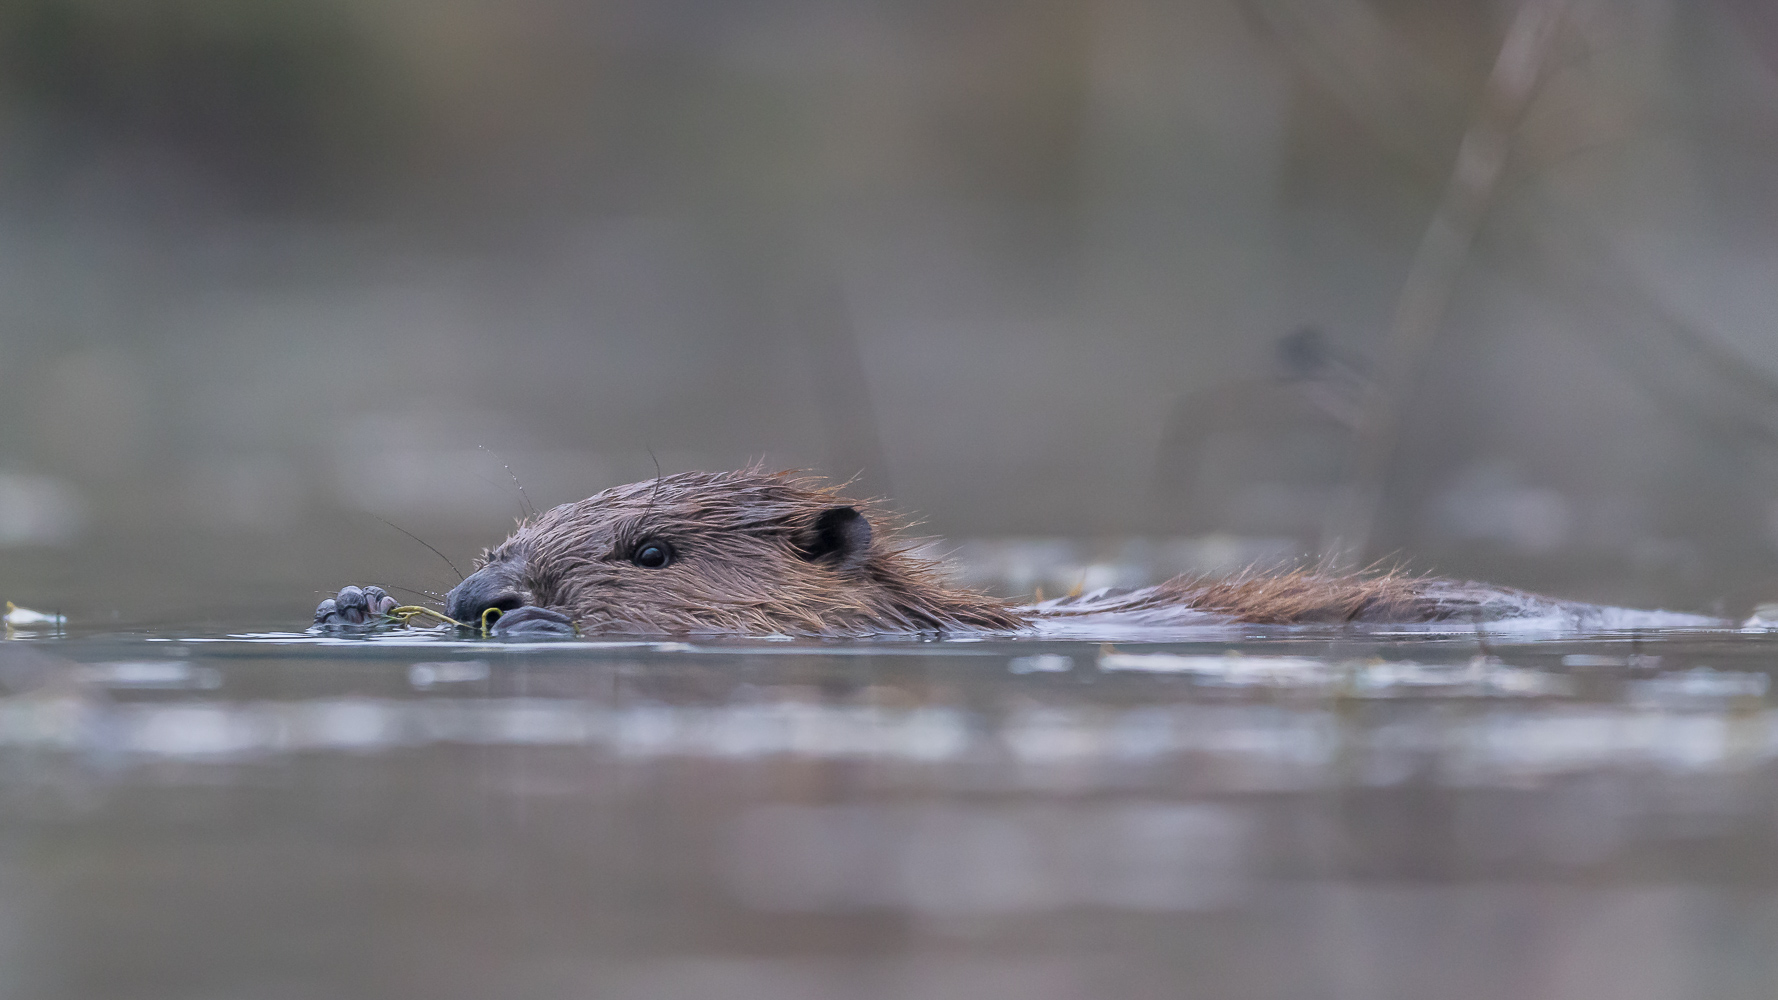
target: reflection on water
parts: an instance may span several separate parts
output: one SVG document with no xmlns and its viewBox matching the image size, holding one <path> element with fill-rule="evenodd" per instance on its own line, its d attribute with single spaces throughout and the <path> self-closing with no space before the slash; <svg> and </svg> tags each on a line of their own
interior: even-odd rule
<svg viewBox="0 0 1778 1000">
<path fill-rule="evenodd" d="M 1241 812 L 1219 805 L 1148 802 L 1122 802 L 1032 806 L 934 805 L 757 806 L 737 820 L 729 872 L 738 899 L 749 908 L 768 911 L 839 911 L 877 908 L 937 917 L 1053 911 L 1076 907 L 1159 912 L 1202 909 L 1234 901 L 1242 876 L 1245 826 Z"/>
<path fill-rule="evenodd" d="M 1777 977 L 1778 709 L 1770 689 L 1775 639 L 1727 632 L 1488 644 L 1470 638 L 1274 632 L 1241 640 L 1114 646 L 1066 642 L 520 644 L 263 633 L 197 637 L 162 632 L 0 642 L 0 996 L 829 997 L 1559 997 L 1760 996 Z"/>
</svg>

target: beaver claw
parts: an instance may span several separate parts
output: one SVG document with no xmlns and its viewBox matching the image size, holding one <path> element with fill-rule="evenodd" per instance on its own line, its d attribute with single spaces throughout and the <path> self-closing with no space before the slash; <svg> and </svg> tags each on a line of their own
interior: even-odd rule
<svg viewBox="0 0 1778 1000">
<path fill-rule="evenodd" d="M 495 636 L 577 635 L 571 619 L 559 612 L 538 606 L 526 605 L 500 615 L 489 630 Z"/>
<path fill-rule="evenodd" d="M 398 603 L 381 588 L 376 586 L 360 587 L 348 585 L 340 590 L 336 596 L 322 601 L 315 611 L 314 625 L 357 625 L 372 622 L 386 615 L 396 607 Z"/>
</svg>

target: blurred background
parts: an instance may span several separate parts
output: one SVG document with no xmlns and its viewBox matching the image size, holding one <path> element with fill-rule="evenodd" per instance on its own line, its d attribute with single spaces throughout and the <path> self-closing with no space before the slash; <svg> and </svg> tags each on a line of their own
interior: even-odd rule
<svg viewBox="0 0 1778 1000">
<path fill-rule="evenodd" d="M 1359 557 L 1600 600 L 1740 613 L 1778 588 L 1778 11 L 1755 0 L 1573 0 L 1510 46 L 1517 4 L 1420 0 L 971 0 L 967 2 L 530 0 L 17 0 L 0 7 L 0 597 L 90 618 L 278 612 L 300 624 L 321 595 L 352 581 L 443 591 L 456 577 L 397 524 L 465 565 L 523 512 L 664 471 L 766 464 L 815 468 L 892 497 L 958 554 L 966 579 L 1013 594 L 1324 555 L 1356 536 Z"/>
</svg>

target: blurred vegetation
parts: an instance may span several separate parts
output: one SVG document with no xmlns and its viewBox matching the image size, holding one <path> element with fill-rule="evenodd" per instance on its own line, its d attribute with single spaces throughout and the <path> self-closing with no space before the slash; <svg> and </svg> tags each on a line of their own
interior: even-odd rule
<svg viewBox="0 0 1778 1000">
<path fill-rule="evenodd" d="M 437 560 L 369 517 L 391 518 L 455 553 L 499 537 L 515 508 L 503 462 L 547 503 L 666 469 L 733 466 L 757 457 L 852 476 L 1004 563 L 1071 548 L 1119 580 L 1142 550 L 1210 563 L 1257 551 L 1312 555 L 1349 478 L 1354 406 L 1391 357 L 1388 334 L 1516 6 L 1409 0 L 996 0 L 802 3 L 797 0 L 241 0 L 19 0 L 0 9 L 0 585 L 29 605 L 136 607 L 227 581 L 246 604 L 394 572 L 418 583 Z M 1573 0 L 1467 249 L 1452 261 L 1449 303 L 1399 401 L 1402 436 L 1382 483 L 1372 555 L 1397 554 L 1412 566 L 1624 603 L 1745 604 L 1778 595 L 1778 351 L 1770 334 L 1778 101 L 1773 16 L 1748 0 Z M 1328 364 L 1308 365 L 1290 331 L 1309 329 Z"/>
<path fill-rule="evenodd" d="M 390 64 L 391 52 L 353 21 L 346 6 L 322 0 L 145 0 L 121 4 L 105 0 L 21 0 L 0 7 L 0 91 L 9 106 L 5 145 L 14 183 L 54 191 L 56 179 L 104 157 L 172 157 L 181 169 L 198 173 L 209 197 L 233 197 L 244 207 L 318 206 L 362 192 L 366 184 L 389 178 L 406 138 L 401 77 Z"/>
</svg>

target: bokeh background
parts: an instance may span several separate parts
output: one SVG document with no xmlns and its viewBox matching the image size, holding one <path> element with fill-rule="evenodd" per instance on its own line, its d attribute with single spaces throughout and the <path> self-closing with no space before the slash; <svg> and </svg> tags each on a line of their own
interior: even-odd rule
<svg viewBox="0 0 1778 1000">
<path fill-rule="evenodd" d="M 300 624 L 321 594 L 351 580 L 442 591 L 455 577 L 399 525 L 464 565 L 521 513 L 655 473 L 763 462 L 857 477 L 949 540 L 971 580 L 1012 594 L 1324 554 L 1355 487 L 1368 405 L 1392 415 L 1361 556 L 1586 598 L 1742 613 L 1778 588 L 1778 12 L 1757 0 L 1573 0 L 1536 55 L 1534 84 L 1504 124 L 1489 84 L 1517 5 L 1426 0 L 904 0 L 427 0 L 15 0 L 0 7 L 0 597 L 92 619 L 284 613 Z M 1401 365 L 1400 302 L 1454 194 L 1474 207 L 1475 237 L 1446 258 L 1449 299 Z M 1502 169 L 1484 184 L 1454 167 L 1479 126 L 1502 135 Z"/>
</svg>

